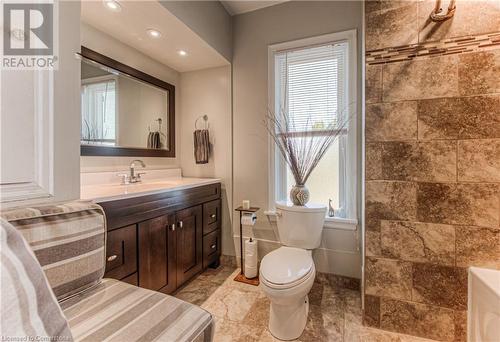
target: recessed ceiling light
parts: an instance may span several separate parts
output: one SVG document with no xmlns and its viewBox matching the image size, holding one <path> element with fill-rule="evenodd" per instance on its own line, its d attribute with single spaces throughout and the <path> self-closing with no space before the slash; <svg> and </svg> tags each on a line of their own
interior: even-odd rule
<svg viewBox="0 0 500 342">
<path fill-rule="evenodd" d="M 149 36 L 153 38 L 157 38 L 161 37 L 161 32 L 157 30 L 153 29 L 149 29 L 146 31 Z"/>
<path fill-rule="evenodd" d="M 179 50 L 178 53 L 178 54 L 182 56 L 186 56 L 187 54 L 187 52 L 183 50 Z"/>
<path fill-rule="evenodd" d="M 113 0 L 103 0 L 103 3 L 106 8 L 112 11 L 118 12 L 121 11 L 121 5 L 117 2 L 119 1 Z"/>
</svg>

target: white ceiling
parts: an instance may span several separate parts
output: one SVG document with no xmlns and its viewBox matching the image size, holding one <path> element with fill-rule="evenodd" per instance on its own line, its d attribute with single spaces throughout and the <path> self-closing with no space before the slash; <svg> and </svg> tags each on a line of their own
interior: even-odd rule
<svg viewBox="0 0 500 342">
<path fill-rule="evenodd" d="M 148 56 L 180 72 L 190 71 L 226 65 L 229 63 L 215 50 L 166 9 L 156 1 L 120 1 L 121 12 L 113 12 L 104 7 L 103 1 L 82 1 L 81 10 L 81 20 L 91 26 L 138 50 Z M 146 30 L 152 28 L 158 30 L 163 34 L 160 38 L 152 39 L 146 34 Z M 177 53 L 180 49 L 187 51 L 188 56 L 181 56 Z"/>
<path fill-rule="evenodd" d="M 257 0 L 252 1 L 221 1 L 221 2 L 228 12 L 232 15 L 236 15 L 244 13 L 271 6 L 276 5 L 280 3 L 288 1 L 289 0 L 277 0 L 273 1 Z"/>
</svg>

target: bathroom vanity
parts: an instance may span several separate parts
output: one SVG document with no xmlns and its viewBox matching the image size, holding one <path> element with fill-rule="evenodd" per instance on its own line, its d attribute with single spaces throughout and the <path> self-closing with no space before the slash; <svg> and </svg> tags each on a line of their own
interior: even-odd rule
<svg viewBox="0 0 500 342">
<path fill-rule="evenodd" d="M 147 166 L 138 157 L 175 157 L 175 86 L 131 66 L 82 46 L 79 55 L 81 59 L 82 118 L 81 156 L 128 157 L 132 159 L 129 173 L 103 172 L 81 174 L 81 198 L 94 201 L 103 207 L 107 220 L 106 277 L 118 279 L 148 289 L 170 293 L 207 267 L 218 265 L 221 252 L 221 185 L 219 179 L 186 178 L 181 176 L 180 169 L 162 170 L 135 170 L 136 167 Z"/>
<path fill-rule="evenodd" d="M 107 227 L 106 268 L 105 277 L 118 279 L 144 288 L 171 293 L 199 272 L 211 266 L 218 267 L 221 250 L 221 185 L 219 179 L 184 178 L 180 177 L 146 180 L 141 183 L 125 185 L 115 184 L 92 184 L 82 186 L 82 198 L 92 200 L 102 206 L 106 214 Z"/>
</svg>

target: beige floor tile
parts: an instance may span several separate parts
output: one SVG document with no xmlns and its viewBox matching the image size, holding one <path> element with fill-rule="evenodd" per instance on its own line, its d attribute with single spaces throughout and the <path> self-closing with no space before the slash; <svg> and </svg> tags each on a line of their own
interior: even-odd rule
<svg viewBox="0 0 500 342">
<path fill-rule="evenodd" d="M 282 341 L 276 338 L 270 333 L 268 329 L 264 330 L 266 331 L 263 331 L 259 338 L 259 342 L 282 342 Z"/>
<path fill-rule="evenodd" d="M 259 327 L 265 330 L 268 326 L 269 320 L 269 311 L 270 303 L 268 298 L 264 297 L 258 297 L 255 301 L 251 308 L 250 308 L 243 321 L 246 323 Z"/>
<path fill-rule="evenodd" d="M 234 279 L 238 274 L 240 269 L 236 269 L 225 281 L 222 285 L 222 286 L 240 289 L 241 290 L 245 292 L 253 292 L 261 294 L 264 296 L 259 286 L 250 285 L 245 283 L 234 281 Z"/>
<path fill-rule="evenodd" d="M 242 322 L 252 306 L 258 298 L 258 294 L 255 292 L 246 292 L 238 288 L 226 287 L 221 287 L 201 306 L 214 315 L 219 318 L 238 322 Z"/>
<path fill-rule="evenodd" d="M 175 295 L 178 298 L 191 303 L 197 305 L 201 306 L 208 298 L 217 291 L 220 286 L 214 283 L 204 280 L 197 279 L 192 282 L 178 291 Z"/>
<path fill-rule="evenodd" d="M 248 324 L 231 322 L 223 319 L 219 319 L 216 321 L 216 325 L 214 337 L 214 341 L 219 342 L 254 342 L 260 341 L 260 335 L 262 334 L 262 330 L 257 327 Z"/>
<path fill-rule="evenodd" d="M 238 269 L 223 267 L 213 270 L 207 270 L 175 294 L 179 298 L 201 306 L 214 316 L 216 323 L 214 342 L 276 342 L 281 341 L 272 336 L 268 329 L 269 313 L 269 300 L 264 294 L 259 287 L 233 281 L 238 272 Z M 317 282 L 313 287 L 309 295 L 310 305 L 310 310 L 306 327 L 298 342 L 319 342 L 323 341 L 332 342 L 433 342 L 428 340 L 366 327 L 362 325 L 361 297 L 358 291 L 351 290 Z"/>
</svg>

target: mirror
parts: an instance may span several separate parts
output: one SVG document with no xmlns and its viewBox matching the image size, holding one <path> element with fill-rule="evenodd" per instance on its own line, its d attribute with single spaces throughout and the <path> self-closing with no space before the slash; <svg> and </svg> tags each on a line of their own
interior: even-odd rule
<svg viewBox="0 0 500 342">
<path fill-rule="evenodd" d="M 175 140 L 174 115 L 175 88 L 174 86 L 91 50 L 82 47 L 81 63 L 81 155 L 144 156 L 160 156 L 171 157 L 175 156 L 174 144 Z"/>
</svg>

